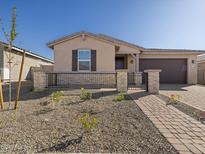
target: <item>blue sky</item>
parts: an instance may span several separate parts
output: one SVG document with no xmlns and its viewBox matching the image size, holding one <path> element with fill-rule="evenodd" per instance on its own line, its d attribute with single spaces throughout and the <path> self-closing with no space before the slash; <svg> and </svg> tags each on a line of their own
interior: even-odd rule
<svg viewBox="0 0 205 154">
<path fill-rule="evenodd" d="M 53 51 L 47 47 L 46 43 L 53 40 L 71 33 L 81 31 L 83 30 L 95 33 L 102 33 L 133 43 L 149 48 L 174 48 L 197 49 L 205 50 L 205 0 L 0 0 L 0 17 L 3 19 L 4 27 L 8 28 L 11 20 L 11 10 L 12 6 L 17 6 L 17 28 L 18 36 L 15 43 L 16 45 L 46 57 L 53 58 Z M 0 40 L 6 41 L 2 32 L 0 32 Z"/>
</svg>

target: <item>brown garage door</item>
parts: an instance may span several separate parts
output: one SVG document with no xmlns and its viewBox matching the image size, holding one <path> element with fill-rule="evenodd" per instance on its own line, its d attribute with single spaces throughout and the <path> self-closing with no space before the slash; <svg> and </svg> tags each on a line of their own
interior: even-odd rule
<svg viewBox="0 0 205 154">
<path fill-rule="evenodd" d="M 143 73 L 145 69 L 161 69 L 162 71 L 160 74 L 160 83 L 171 83 L 186 84 L 187 82 L 187 59 L 140 59 L 139 64 L 140 69 L 141 73 L 142 71 Z M 145 81 L 144 72 L 143 74 L 143 84 Z"/>
</svg>

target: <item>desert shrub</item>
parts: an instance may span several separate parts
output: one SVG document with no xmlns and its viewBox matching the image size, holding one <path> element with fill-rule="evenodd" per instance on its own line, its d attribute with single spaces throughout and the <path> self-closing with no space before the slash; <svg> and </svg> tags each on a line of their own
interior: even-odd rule
<svg viewBox="0 0 205 154">
<path fill-rule="evenodd" d="M 91 99 L 91 93 L 87 91 L 83 88 L 81 88 L 80 99 L 83 100 L 87 100 Z"/>
<path fill-rule="evenodd" d="M 120 101 L 125 100 L 125 93 L 121 91 L 117 96 L 115 100 L 116 101 Z"/>
<path fill-rule="evenodd" d="M 82 127 L 85 132 L 89 132 L 90 131 L 94 128 L 95 128 L 95 127 L 97 123 L 97 119 L 95 117 L 91 116 L 87 113 L 86 112 L 84 116 L 79 118 L 80 123 L 82 124 Z"/>
<path fill-rule="evenodd" d="M 52 102 L 55 102 L 56 103 L 60 101 L 61 99 L 62 94 L 63 96 L 63 92 L 61 91 L 55 91 L 57 92 L 53 92 L 52 95 Z"/>
<path fill-rule="evenodd" d="M 171 94 L 169 97 L 169 104 L 172 103 L 176 104 L 180 96 L 179 95 Z"/>
</svg>

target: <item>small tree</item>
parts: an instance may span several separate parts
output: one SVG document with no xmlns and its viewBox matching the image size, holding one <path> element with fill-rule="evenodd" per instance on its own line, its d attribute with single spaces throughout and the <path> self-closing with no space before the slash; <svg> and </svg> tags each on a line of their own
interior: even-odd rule
<svg viewBox="0 0 205 154">
<path fill-rule="evenodd" d="M 9 107 L 10 109 L 11 99 L 11 92 L 12 84 L 11 86 L 12 70 L 11 72 L 13 65 L 13 57 L 11 53 L 12 53 L 12 51 L 13 45 L 17 35 L 16 30 L 16 7 L 13 7 L 12 10 L 12 15 L 11 28 L 8 34 L 7 32 L 6 32 L 4 28 L 2 20 L 0 18 L 0 23 L 2 27 L 2 30 L 7 41 L 8 45 L 8 46 L 4 48 L 8 53 L 7 55 L 6 55 L 8 59 L 9 73 Z"/>
<path fill-rule="evenodd" d="M 96 127 L 97 121 L 97 119 L 95 117 L 91 116 L 87 113 L 82 117 L 81 116 L 79 120 L 82 125 L 82 127 L 83 133 L 90 132 L 91 132 L 92 129 Z"/>
</svg>

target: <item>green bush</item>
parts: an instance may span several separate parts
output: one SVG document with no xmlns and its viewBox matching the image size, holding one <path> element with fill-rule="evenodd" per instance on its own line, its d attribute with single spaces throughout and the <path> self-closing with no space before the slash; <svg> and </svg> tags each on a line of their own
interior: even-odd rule
<svg viewBox="0 0 205 154">
<path fill-rule="evenodd" d="M 118 101 L 126 100 L 125 99 L 125 93 L 121 91 L 117 96 L 115 100 Z"/>
<path fill-rule="evenodd" d="M 94 127 L 95 129 L 95 127 L 97 123 L 97 119 L 95 117 L 91 116 L 90 116 L 87 112 L 84 116 L 79 119 L 79 120 L 82 125 L 83 130 L 87 132 L 92 130 Z"/>
<path fill-rule="evenodd" d="M 63 92 L 61 91 L 55 91 L 57 92 L 53 92 L 52 95 L 52 102 L 55 102 L 56 103 L 60 101 L 61 99 L 62 94 L 63 96 Z"/>
<path fill-rule="evenodd" d="M 80 96 L 81 100 L 87 100 L 91 99 L 91 93 L 87 91 L 83 88 L 81 88 L 81 91 Z"/>
</svg>

